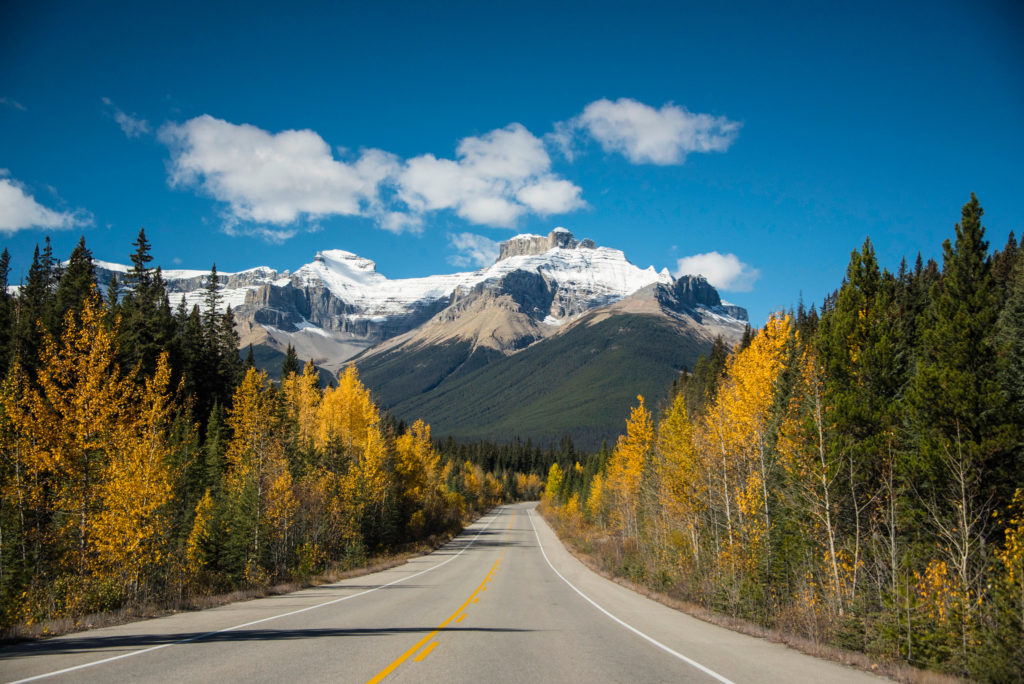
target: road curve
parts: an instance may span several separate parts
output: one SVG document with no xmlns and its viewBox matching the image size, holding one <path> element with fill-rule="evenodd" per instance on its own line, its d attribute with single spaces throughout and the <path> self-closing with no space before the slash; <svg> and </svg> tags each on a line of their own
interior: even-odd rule
<svg viewBox="0 0 1024 684">
<path fill-rule="evenodd" d="M 497 507 L 440 550 L 389 570 L 307 590 L 86 632 L 0 649 L 0 678 L 4 681 L 247 681 L 417 682 L 430 681 L 523 682 L 546 681 L 631 682 L 842 682 L 881 681 L 869 674 L 798 653 L 786 647 L 710 625 L 648 599 L 593 573 L 568 553 L 531 503 Z"/>
</svg>

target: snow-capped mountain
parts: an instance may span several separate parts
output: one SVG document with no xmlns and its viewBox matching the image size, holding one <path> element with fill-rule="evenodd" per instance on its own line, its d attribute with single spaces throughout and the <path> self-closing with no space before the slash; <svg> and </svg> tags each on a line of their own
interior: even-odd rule
<svg viewBox="0 0 1024 684">
<path fill-rule="evenodd" d="M 642 269 L 629 262 L 621 250 L 596 246 L 592 240 L 577 241 L 566 228 L 556 228 L 546 236 L 520 234 L 501 244 L 497 262 L 477 271 L 392 280 L 377 272 L 375 262 L 340 249 L 318 251 L 313 261 L 291 272 L 259 267 L 235 273 L 222 273 L 222 304 L 234 310 L 243 347 L 251 343 L 283 351 L 289 343 L 295 346 L 299 355 L 333 371 L 368 347 L 403 336 L 428 323 L 431 336 L 470 338 L 507 353 L 550 335 L 587 312 L 617 302 L 650 285 L 672 287 L 675 282 L 667 270 Z M 189 270 L 163 271 L 173 307 L 184 297 L 187 308 L 202 303 L 209 273 Z M 101 283 L 127 270 L 128 266 L 96 261 Z M 745 320 L 745 312 L 737 307 L 723 307 L 715 294 L 718 314 L 738 321 Z"/>
</svg>

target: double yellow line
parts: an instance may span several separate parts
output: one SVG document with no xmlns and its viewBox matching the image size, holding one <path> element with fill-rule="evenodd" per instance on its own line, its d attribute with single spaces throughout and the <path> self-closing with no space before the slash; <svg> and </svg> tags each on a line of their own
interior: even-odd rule
<svg viewBox="0 0 1024 684">
<path fill-rule="evenodd" d="M 503 553 L 492 567 L 483 581 L 457 610 L 427 635 L 367 682 L 367 684 L 375 684 L 381 681 L 401 665 L 449 624 L 453 621 L 460 623 L 465 616 L 463 611 L 471 603 L 475 603 L 478 599 L 478 594 L 486 590 L 487 583 L 491 581 L 502 560 Z M 438 643 L 433 641 L 421 653 L 414 658 L 415 661 L 422 661 L 433 649 Z M 515 510 L 509 527 L 511 529 L 515 517 Z"/>
</svg>

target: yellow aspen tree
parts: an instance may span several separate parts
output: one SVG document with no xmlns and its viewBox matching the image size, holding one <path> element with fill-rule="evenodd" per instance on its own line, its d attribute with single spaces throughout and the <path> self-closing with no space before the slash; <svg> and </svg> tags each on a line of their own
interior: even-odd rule
<svg viewBox="0 0 1024 684">
<path fill-rule="evenodd" d="M 591 522 L 596 523 L 603 531 L 606 520 L 604 479 L 601 473 L 596 473 L 591 480 L 588 494 L 585 505 L 585 512 Z"/>
<path fill-rule="evenodd" d="M 681 392 L 674 399 L 667 413 L 658 424 L 657 445 L 659 476 L 659 500 L 662 517 L 666 518 L 671 529 L 684 535 L 692 562 L 696 564 L 700 559 L 700 518 L 706 489 L 699 454 L 694 445 L 694 428 L 687 413 L 685 397 Z"/>
<path fill-rule="evenodd" d="M 317 447 L 334 451 L 339 456 L 346 456 L 357 463 L 367 447 L 367 441 L 371 436 L 371 428 L 377 428 L 380 418 L 369 391 L 360 383 L 355 365 L 349 365 L 338 379 L 337 387 L 325 389 L 318 413 Z"/>
<path fill-rule="evenodd" d="M 472 510 L 480 510 L 483 505 L 485 493 L 484 488 L 484 474 L 482 468 L 467 460 L 463 465 L 462 472 L 463 486 L 466 502 Z"/>
<path fill-rule="evenodd" d="M 247 569 L 255 569 L 264 553 L 262 534 L 266 521 L 268 483 L 267 476 L 277 472 L 276 464 L 285 462 L 277 412 L 274 405 L 273 390 L 269 387 L 266 374 L 250 367 L 236 390 L 227 422 L 234 433 L 225 453 L 229 468 L 226 484 L 229 499 L 240 509 L 235 517 L 236 533 L 246 533 L 249 537 L 246 554 Z"/>
<path fill-rule="evenodd" d="M 558 507 L 558 496 L 564 476 L 561 468 L 556 461 L 550 467 L 548 473 L 543 498 L 547 505 L 554 507 Z"/>
<path fill-rule="evenodd" d="M 1021 621 L 1017 624 L 1024 624 L 1024 489 L 1017 488 L 1007 511 L 1002 544 L 996 551 L 996 556 L 1003 570 L 1001 579 L 1008 593 L 1010 605 L 1014 605 L 1019 614 L 1015 617 Z M 1024 637 L 1018 636 L 1024 641 Z"/>
<path fill-rule="evenodd" d="M 313 450 L 317 442 L 318 414 L 322 394 L 319 385 L 319 379 L 313 363 L 306 363 L 302 374 L 293 373 L 281 380 L 281 388 L 284 395 L 287 416 L 296 428 L 296 445 L 300 451 L 307 452 Z"/>
<path fill-rule="evenodd" d="M 829 606 L 841 616 L 844 612 L 844 590 L 838 544 L 837 488 L 842 471 L 842 463 L 836 460 L 828 442 L 828 426 L 826 422 L 824 397 L 825 391 L 824 373 L 813 350 L 808 346 L 799 360 L 798 377 L 787 415 L 780 431 L 777 447 L 788 485 L 784 490 L 798 511 L 807 516 L 804 528 L 807 539 L 823 540 L 827 575 L 829 579 Z"/>
<path fill-rule="evenodd" d="M 627 425 L 626 434 L 619 438 L 608 465 L 607 476 L 607 487 L 611 502 L 613 521 L 619 531 L 635 539 L 639 536 L 637 513 L 640 502 L 640 491 L 646 459 L 653 444 L 654 432 L 652 416 L 645 406 L 643 397 L 638 395 L 638 405 L 632 409 Z"/>
<path fill-rule="evenodd" d="M 298 508 L 298 502 L 294 495 L 292 477 L 284 458 L 273 458 L 268 462 L 265 475 L 266 487 L 265 521 L 272 566 L 276 574 L 281 575 L 285 571 L 291 546 L 295 542 L 292 533 Z"/>
<path fill-rule="evenodd" d="M 361 457 L 354 468 L 358 475 L 359 486 L 366 508 L 364 515 L 370 515 L 375 528 L 383 534 L 385 522 L 391 509 L 395 504 L 392 495 L 394 490 L 393 469 L 389 463 L 391 454 L 384 436 L 375 421 L 366 428 Z"/>
<path fill-rule="evenodd" d="M 436 480 L 439 457 L 433 449 L 430 439 L 430 427 L 421 420 L 417 420 L 405 434 L 398 436 L 395 440 L 395 468 L 398 481 L 399 494 L 402 498 L 407 508 L 421 508 L 427 498 L 428 490 Z"/>
<path fill-rule="evenodd" d="M 730 357 L 714 402 L 705 416 L 703 432 L 711 438 L 716 458 L 716 486 L 720 491 L 721 501 L 728 537 L 728 558 L 739 561 L 747 570 L 751 569 L 758 558 L 766 557 L 764 545 L 770 543 L 771 517 L 769 504 L 768 479 L 774 464 L 770 460 L 767 443 L 769 435 L 769 412 L 774 401 L 778 376 L 783 368 L 787 346 L 793 341 L 793 333 L 789 316 L 772 315 L 761 332 L 756 336 L 748 347 Z"/>
<path fill-rule="evenodd" d="M 421 536 L 428 526 L 436 524 L 443 516 L 444 501 L 439 479 L 440 457 L 434 449 L 430 439 L 430 426 L 417 419 L 406 433 L 395 438 L 395 465 L 398 493 L 402 503 L 402 516 L 407 522 L 413 536 Z"/>
<path fill-rule="evenodd" d="M 214 502 L 209 489 L 205 489 L 204 495 L 196 505 L 192 527 L 186 541 L 185 556 L 185 573 L 194 582 L 206 568 L 208 561 L 207 547 L 211 539 L 213 531 Z"/>
<path fill-rule="evenodd" d="M 37 379 L 38 389 L 28 387 L 24 395 L 23 430 L 32 446 L 25 465 L 33 478 L 50 483 L 47 503 L 56 535 L 56 552 L 64 568 L 85 576 L 92 570 L 90 532 L 101 503 L 103 478 L 109 473 L 108 460 L 121 444 L 123 426 L 130 423 L 135 391 L 131 377 L 122 376 L 116 364 L 117 331 L 104 324 L 105 313 L 95 292 L 85 302 L 79 316 L 68 315 L 64 323 L 64 333 L 59 341 L 47 335 L 41 352 Z"/>
<path fill-rule="evenodd" d="M 117 441 L 107 459 L 100 489 L 101 507 L 93 522 L 90 535 L 97 562 L 96 572 L 106 577 L 117 578 L 124 582 L 132 594 L 138 594 L 145 569 L 158 566 L 163 560 L 163 551 L 169 528 L 166 507 L 173 497 L 174 474 L 169 463 L 171 449 L 168 439 L 168 427 L 175 407 L 168 389 L 171 373 L 167 353 L 163 352 L 158 359 L 154 377 L 148 379 L 134 404 L 136 411 L 128 415 L 115 434 Z"/>
</svg>

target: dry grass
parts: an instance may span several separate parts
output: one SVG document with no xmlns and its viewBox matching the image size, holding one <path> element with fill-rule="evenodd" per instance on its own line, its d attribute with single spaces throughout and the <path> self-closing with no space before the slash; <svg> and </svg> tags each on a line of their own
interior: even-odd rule
<svg viewBox="0 0 1024 684">
<path fill-rule="evenodd" d="M 590 570 L 635 592 L 705 622 L 751 636 L 782 644 L 809 655 L 845 665 L 908 684 L 956 684 L 970 681 L 940 673 L 919 669 L 902 662 L 871 657 L 864 653 L 843 649 L 779 630 L 765 627 L 748 621 L 714 612 L 703 606 L 675 598 L 616 575 L 602 562 L 603 558 L 581 551 L 571 536 L 564 534 L 556 520 L 551 517 L 549 511 L 541 511 L 568 550 Z"/>
<path fill-rule="evenodd" d="M 187 596 L 175 601 L 127 606 L 119 610 L 74 617 L 51 619 L 30 624 L 19 623 L 0 633 L 0 645 L 58 636 L 87 630 L 120 625 L 182 612 L 203 610 L 237 602 L 290 593 L 303 589 L 331 584 L 347 579 L 383 571 L 403 564 L 413 557 L 429 553 L 451 540 L 454 535 L 444 534 L 410 546 L 399 552 L 371 557 L 364 566 L 344 570 L 339 567 L 330 568 L 305 582 L 287 582 L 261 587 L 247 588 L 219 594 L 196 594 Z"/>
</svg>

